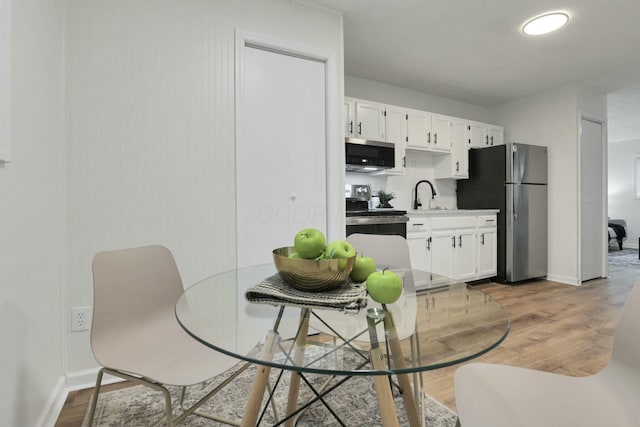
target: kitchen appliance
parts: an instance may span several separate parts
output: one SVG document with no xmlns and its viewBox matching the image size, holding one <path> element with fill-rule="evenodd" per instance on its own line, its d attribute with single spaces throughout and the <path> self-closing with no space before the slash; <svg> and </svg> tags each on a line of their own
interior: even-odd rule
<svg viewBox="0 0 640 427">
<path fill-rule="evenodd" d="M 395 165 L 395 152 L 394 145 L 390 143 L 354 138 L 345 138 L 345 167 L 346 171 L 355 172 L 367 172 L 376 171 L 393 168 Z"/>
<path fill-rule="evenodd" d="M 409 219 L 405 210 L 385 209 L 370 209 L 371 189 L 369 185 L 345 185 L 346 212 L 346 236 L 356 233 L 369 234 L 394 235 L 399 235 L 406 238 L 406 224 Z"/>
<path fill-rule="evenodd" d="M 469 179 L 457 181 L 457 203 L 459 209 L 499 209 L 497 216 L 497 281 L 504 283 L 512 283 L 547 276 L 547 147 L 513 143 L 478 149 L 469 150 Z"/>
</svg>

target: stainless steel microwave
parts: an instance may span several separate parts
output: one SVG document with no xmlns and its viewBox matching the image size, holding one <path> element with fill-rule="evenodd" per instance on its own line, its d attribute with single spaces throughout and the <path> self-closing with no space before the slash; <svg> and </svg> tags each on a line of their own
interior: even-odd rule
<svg viewBox="0 0 640 427">
<path fill-rule="evenodd" d="M 375 141 L 356 138 L 345 138 L 345 148 L 346 170 L 354 172 L 367 172 L 376 171 L 393 168 L 395 165 L 395 153 L 393 144 L 379 141 Z"/>
</svg>

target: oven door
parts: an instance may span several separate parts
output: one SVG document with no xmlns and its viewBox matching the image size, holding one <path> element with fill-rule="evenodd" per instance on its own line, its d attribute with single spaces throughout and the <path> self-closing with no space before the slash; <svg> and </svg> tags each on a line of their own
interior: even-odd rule
<svg viewBox="0 0 640 427">
<path fill-rule="evenodd" d="M 366 234 L 393 235 L 399 235 L 406 238 L 406 222 L 401 222 L 399 223 L 391 223 L 369 224 L 360 224 L 346 225 L 346 235 L 348 236 L 355 233 Z"/>
</svg>

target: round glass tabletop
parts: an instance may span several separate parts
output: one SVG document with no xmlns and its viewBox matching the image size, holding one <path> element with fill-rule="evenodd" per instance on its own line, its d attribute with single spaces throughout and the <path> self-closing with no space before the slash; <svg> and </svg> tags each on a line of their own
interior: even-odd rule
<svg viewBox="0 0 640 427">
<path fill-rule="evenodd" d="M 404 284 L 403 292 L 399 300 L 384 307 L 368 298 L 365 308 L 348 311 L 315 307 L 310 309 L 285 303 L 281 305 L 249 302 L 245 296 L 246 292 L 276 273 L 274 265 L 269 264 L 224 272 L 207 278 L 192 285 L 185 291 L 176 304 L 176 317 L 184 329 L 198 341 L 216 350 L 238 359 L 287 370 L 325 374 L 348 375 L 384 375 L 415 372 L 440 368 L 470 360 L 496 347 L 506 336 L 511 325 L 508 316 L 502 305 L 487 294 L 456 281 L 426 273 L 436 288 L 415 291 L 414 276 L 424 282 L 425 272 L 395 270 L 402 276 Z M 370 363 L 372 348 L 384 363 Z"/>
</svg>

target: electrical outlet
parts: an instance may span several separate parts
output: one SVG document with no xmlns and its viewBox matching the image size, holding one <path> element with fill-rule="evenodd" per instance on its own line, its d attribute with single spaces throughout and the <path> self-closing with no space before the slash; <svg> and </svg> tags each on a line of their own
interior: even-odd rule
<svg viewBox="0 0 640 427">
<path fill-rule="evenodd" d="M 72 307 L 71 328 L 72 332 L 89 330 L 91 321 L 91 306 L 83 306 L 81 307 Z"/>
</svg>

